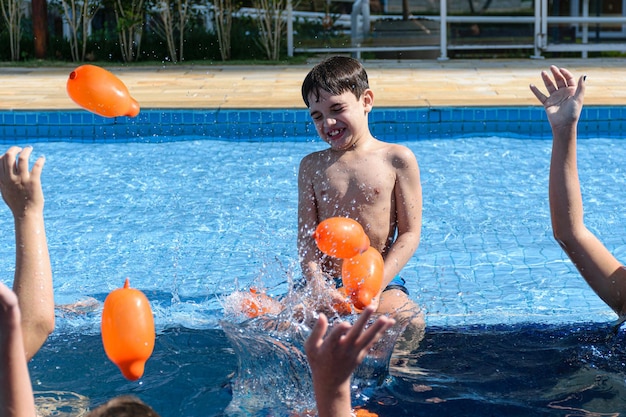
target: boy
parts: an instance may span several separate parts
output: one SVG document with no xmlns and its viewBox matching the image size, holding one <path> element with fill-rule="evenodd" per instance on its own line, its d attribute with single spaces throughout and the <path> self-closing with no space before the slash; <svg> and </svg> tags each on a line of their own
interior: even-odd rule
<svg viewBox="0 0 626 417">
<path fill-rule="evenodd" d="M 552 77 L 544 70 L 541 75 L 549 95 L 545 95 L 534 85 L 529 86 L 531 90 L 544 107 L 552 129 L 553 140 L 549 179 L 549 199 L 553 233 L 556 239 L 586 281 L 602 300 L 618 314 L 620 324 L 626 320 L 626 269 L 589 229 L 584 225 L 582 199 L 578 174 L 576 154 L 577 126 L 583 106 L 585 87 L 585 76 L 581 77 L 577 82 L 572 73 L 566 69 L 550 66 Z"/>
<path fill-rule="evenodd" d="M 368 116 L 373 107 L 374 95 L 369 86 L 366 72 L 360 62 L 349 57 L 333 56 L 316 65 L 305 78 L 302 87 L 302 97 L 309 110 L 319 136 L 329 145 L 327 149 L 310 154 L 301 161 L 298 179 L 298 248 L 304 277 L 313 289 L 324 288 L 326 279 L 334 279 L 340 285 L 341 260 L 324 255 L 318 250 L 312 234 L 319 223 L 325 219 L 338 216 L 353 218 L 362 225 L 370 240 L 370 244 L 381 253 L 384 259 L 384 273 L 382 290 L 373 298 L 372 307 L 379 313 L 406 311 L 415 314 L 416 306 L 409 298 L 403 279 L 397 276 L 419 246 L 421 229 L 422 199 L 419 169 L 415 156 L 409 149 L 401 145 L 382 142 L 373 137 L 369 130 Z M 342 296 L 336 291 L 330 291 L 330 303 Z"/>
</svg>

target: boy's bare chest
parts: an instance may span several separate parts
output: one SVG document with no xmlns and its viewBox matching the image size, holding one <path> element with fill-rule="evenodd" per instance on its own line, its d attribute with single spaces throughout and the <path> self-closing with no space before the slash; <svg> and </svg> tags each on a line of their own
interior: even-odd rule
<svg viewBox="0 0 626 417">
<path fill-rule="evenodd" d="M 381 199 L 389 201 L 392 192 L 395 184 L 395 175 L 383 165 L 362 163 L 351 166 L 347 166 L 340 164 L 335 164 L 317 172 L 318 179 L 314 182 L 317 196 L 322 200 L 339 206 L 352 203 L 362 203 L 376 204 Z"/>
</svg>

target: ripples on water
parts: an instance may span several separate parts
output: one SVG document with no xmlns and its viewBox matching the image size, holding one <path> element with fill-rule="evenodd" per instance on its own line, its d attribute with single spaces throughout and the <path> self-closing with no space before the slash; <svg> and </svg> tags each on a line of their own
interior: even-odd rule
<svg viewBox="0 0 626 417">
<path fill-rule="evenodd" d="M 99 308 L 79 314 L 58 311 L 57 330 L 31 364 L 36 391 L 76 393 L 96 405 L 115 395 L 134 393 L 152 405 L 164 416 L 222 416 L 233 399 L 243 398 L 237 407 L 258 409 L 258 399 L 232 394 L 253 381 L 237 373 L 239 369 L 265 369 L 282 355 L 253 323 L 230 322 L 222 332 L 224 299 L 231 293 L 260 283 L 275 297 L 287 293 L 291 278 L 297 278 L 296 241 L 297 167 L 301 157 L 324 146 L 318 143 L 265 143 L 190 141 L 162 144 L 35 144 L 34 156 L 47 156 L 43 179 L 46 202 L 46 219 L 55 283 L 57 304 L 92 298 L 99 303 L 128 276 L 132 286 L 144 291 L 153 304 L 158 332 L 157 344 L 141 381 L 126 382 L 104 354 L 99 337 Z M 424 206 L 422 244 L 403 272 L 413 299 L 425 309 L 428 328 L 421 346 L 376 389 L 366 390 L 355 401 L 384 416 L 484 416 L 489 414 L 515 416 L 609 415 L 626 410 L 623 333 L 613 336 L 606 323 L 616 318 L 578 275 L 551 236 L 546 196 L 550 142 L 489 137 L 467 139 L 406 142 L 416 154 L 422 171 Z M 579 161 L 588 224 L 621 259 L 626 247 L 621 225 L 626 224 L 623 163 L 626 149 L 620 140 L 589 139 L 581 141 Z M 12 233 L 0 232 L 0 272 L 8 284 L 13 274 L 14 253 Z M 294 356 L 295 384 L 303 388 L 309 384 L 300 353 Z M 261 347 L 273 352 L 267 367 L 242 354 Z M 279 396 L 307 406 L 311 404 L 310 392 L 284 391 Z M 285 349 L 299 349 L 306 330 L 293 330 Z M 244 328 L 255 336 L 251 339 L 232 337 Z M 9 212 L 1 205 L 2 219 L 10 218 Z"/>
<path fill-rule="evenodd" d="M 378 388 L 365 388 L 354 403 L 382 416 L 453 416 L 474 417 L 495 416 L 553 417 L 576 416 L 621 416 L 626 406 L 626 348 L 626 334 L 622 331 L 614 335 L 610 326 L 595 324 L 573 325 L 529 325 L 428 328 L 421 346 L 404 366 L 393 367 L 389 375 Z M 144 377 L 138 382 L 127 382 L 106 358 L 98 335 L 54 336 L 30 364 L 37 395 L 64 400 L 66 409 L 80 410 L 88 402 L 99 404 L 112 396 L 133 393 L 150 404 L 164 417 L 185 416 L 289 416 L 293 413 L 279 403 L 285 398 L 299 399 L 296 409 L 313 404 L 309 393 L 290 391 L 286 384 L 293 381 L 295 375 L 285 371 L 283 361 L 278 366 L 285 372 L 275 371 L 277 365 L 248 355 L 241 357 L 236 350 L 244 348 L 253 354 L 268 347 L 267 336 L 239 335 L 243 341 L 234 343 L 220 330 L 169 329 L 158 336 L 153 357 L 148 361 Z M 301 388 L 310 383 L 299 352 L 291 352 L 288 363 L 297 374 L 296 382 Z M 254 386 L 267 373 L 277 388 Z M 273 354 L 266 357 L 271 361 L 286 358 L 272 347 Z M 284 343 L 287 350 L 299 342 Z M 255 372 L 245 376 L 245 366 Z M 232 390 L 242 390 L 238 398 Z M 261 340 L 254 348 L 254 340 Z M 262 392 L 268 396 L 257 397 Z M 244 375 L 236 374 L 243 369 Z"/>
</svg>

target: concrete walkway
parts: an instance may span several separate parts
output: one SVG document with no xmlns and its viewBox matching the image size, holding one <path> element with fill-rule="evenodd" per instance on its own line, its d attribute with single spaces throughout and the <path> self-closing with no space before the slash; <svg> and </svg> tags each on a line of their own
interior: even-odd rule
<svg viewBox="0 0 626 417">
<path fill-rule="evenodd" d="M 370 84 L 375 94 L 375 107 L 467 106 L 513 106 L 538 105 L 528 87 L 531 82 L 543 87 L 540 72 L 552 64 L 568 68 L 577 76 L 587 74 L 587 88 L 586 105 L 626 105 L 626 59 L 557 59 L 552 61 L 527 59 L 523 60 L 450 60 L 390 61 L 372 60 L 364 62 L 370 78 Z M 125 83 L 133 97 L 145 108 L 304 108 L 300 93 L 301 83 L 309 69 L 314 65 L 313 60 L 310 64 L 294 66 L 221 66 L 106 67 Z M 28 68 L 0 67 L 0 81 L 3 89 L 0 110 L 35 109 L 79 109 L 66 93 L 66 81 L 73 67 L 61 68 Z"/>
</svg>

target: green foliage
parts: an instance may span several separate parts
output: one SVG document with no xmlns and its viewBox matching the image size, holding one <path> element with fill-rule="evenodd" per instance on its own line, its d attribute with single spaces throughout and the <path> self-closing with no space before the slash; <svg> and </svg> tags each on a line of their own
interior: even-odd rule
<svg viewBox="0 0 626 417">
<path fill-rule="evenodd" d="M 65 39 L 60 36 L 51 35 L 49 39 L 48 50 L 48 57 L 57 61 L 72 62 L 71 48 L 69 42 Z"/>
<path fill-rule="evenodd" d="M 185 61 L 207 60 L 211 61 L 220 59 L 219 49 L 216 35 L 209 33 L 200 26 L 194 25 L 187 33 L 185 39 Z M 145 61 L 152 61 L 169 62 L 167 48 L 163 39 L 157 36 L 145 34 L 144 37 L 140 60 Z"/>
<path fill-rule="evenodd" d="M 94 31 L 88 41 L 87 46 L 87 52 L 86 61 L 100 61 L 123 62 L 123 60 L 120 49 L 117 35 L 113 34 L 103 28 L 102 30 Z"/>
<path fill-rule="evenodd" d="M 0 45 L 3 45 L 3 47 L 0 47 L 0 60 L 3 61 L 10 61 L 11 59 L 11 52 L 9 46 L 8 48 L 9 44 L 10 41 L 8 32 L 6 30 L 2 30 L 1 32 L 0 30 Z"/>
<path fill-rule="evenodd" d="M 241 18 L 237 18 L 233 23 L 231 45 L 231 60 L 267 60 L 266 55 L 263 49 L 257 41 L 259 35 L 256 21 L 248 17 Z"/>
</svg>

